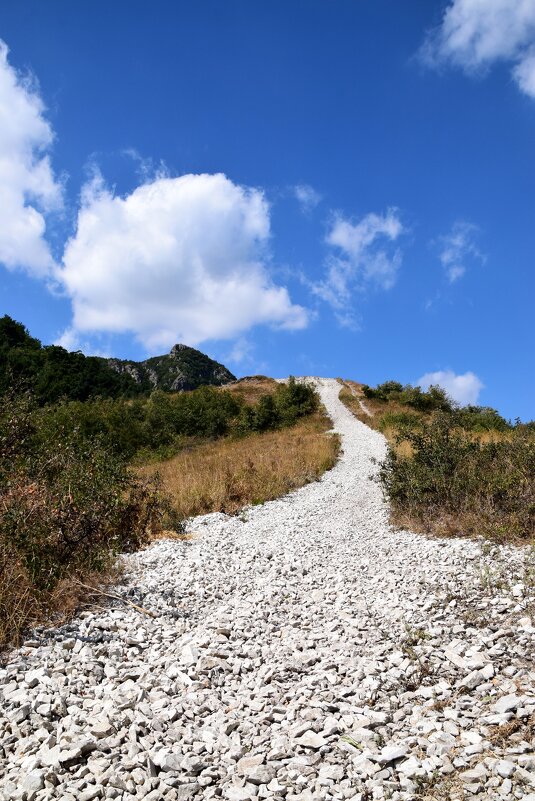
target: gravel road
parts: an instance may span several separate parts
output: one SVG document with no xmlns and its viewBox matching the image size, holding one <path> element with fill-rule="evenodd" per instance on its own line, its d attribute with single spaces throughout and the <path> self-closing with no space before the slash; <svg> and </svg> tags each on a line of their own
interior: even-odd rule
<svg viewBox="0 0 535 801">
<path fill-rule="evenodd" d="M 389 528 L 387 509 L 374 475 L 386 449 L 384 438 L 356 420 L 338 399 L 339 385 L 335 380 L 314 379 L 344 449 L 338 464 L 319 481 L 276 501 L 246 510 L 241 516 L 209 515 L 189 521 L 193 539 L 187 542 L 164 541 L 126 559 L 126 581 L 116 591 L 151 611 L 153 618 L 125 604 L 89 612 L 58 630 L 37 631 L 0 671 L 0 791 L 5 799 L 83 801 L 99 798 L 154 801 L 221 798 L 236 801 L 258 798 L 308 801 L 330 799 L 535 799 L 535 672 L 532 658 L 535 642 L 533 582 L 528 581 L 529 553 L 518 549 L 487 548 L 471 540 L 433 540 Z"/>
</svg>

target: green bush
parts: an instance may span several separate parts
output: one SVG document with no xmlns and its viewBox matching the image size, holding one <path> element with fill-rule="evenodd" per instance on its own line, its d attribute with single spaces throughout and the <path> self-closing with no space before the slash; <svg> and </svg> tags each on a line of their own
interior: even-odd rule
<svg viewBox="0 0 535 801">
<path fill-rule="evenodd" d="M 406 412 L 387 412 L 380 417 L 377 426 L 378 430 L 382 432 L 388 429 L 412 429 L 421 425 L 421 418 L 413 412 L 408 411 Z"/>
<path fill-rule="evenodd" d="M 387 458 L 380 472 L 381 481 L 398 519 L 406 519 L 425 529 L 458 534 L 471 534 L 510 539 L 530 539 L 535 531 L 535 438 L 527 427 L 514 428 L 509 437 L 493 442 L 483 443 L 459 428 L 454 415 L 438 412 L 426 426 L 400 431 L 397 442 L 409 442 L 411 456 L 402 455 L 395 447 L 390 447 Z"/>
<path fill-rule="evenodd" d="M 36 592 L 51 591 L 64 576 L 103 568 L 113 554 L 138 547 L 161 522 L 164 509 L 161 496 L 156 489 L 135 478 L 124 461 L 97 437 L 90 439 L 82 435 L 75 426 L 59 427 L 47 437 L 35 425 L 35 411 L 28 397 L 11 395 L 0 398 L 0 545 L 3 551 L 16 554 L 24 566 L 30 583 Z"/>
<path fill-rule="evenodd" d="M 279 421 L 278 426 L 292 425 L 299 418 L 312 413 L 317 410 L 319 402 L 318 396 L 314 389 L 306 383 L 298 382 L 291 376 L 287 384 L 279 384 L 274 394 L 274 402 L 277 412 Z"/>
<path fill-rule="evenodd" d="M 368 385 L 363 385 L 362 390 L 366 398 L 386 401 L 402 392 L 404 386 L 400 383 L 395 381 L 387 381 L 373 388 Z"/>
<path fill-rule="evenodd" d="M 304 383 L 298 382 L 291 376 L 287 383 L 280 383 L 272 394 L 262 396 L 254 406 L 242 406 L 235 430 L 238 435 L 277 429 L 295 424 L 299 418 L 312 413 L 317 410 L 319 402 L 317 394 L 312 387 Z"/>
<path fill-rule="evenodd" d="M 428 412 L 437 410 L 448 411 L 454 411 L 455 405 L 440 386 L 430 386 L 428 390 L 424 391 L 419 387 L 408 385 L 404 386 L 400 383 L 395 381 L 387 381 L 374 388 L 364 385 L 363 392 L 366 398 L 378 400 L 383 402 L 394 401 L 400 404 L 409 406 L 420 412 Z"/>
<path fill-rule="evenodd" d="M 129 460 L 136 458 L 166 457 L 173 454 L 192 438 L 215 438 L 229 434 L 245 435 L 250 433 L 275 429 L 295 423 L 298 418 L 315 410 L 319 401 L 313 388 L 290 379 L 289 384 L 280 384 L 271 395 L 265 395 L 253 406 L 248 406 L 229 391 L 205 387 L 189 392 L 171 395 L 156 389 L 149 398 L 127 399 L 100 399 L 89 401 L 69 401 L 40 409 L 34 414 L 38 434 L 44 442 L 62 436 L 61 432 L 76 429 L 80 438 L 92 440 L 96 437 L 107 443 L 117 454 Z"/>
<path fill-rule="evenodd" d="M 511 429 L 512 425 L 507 421 L 494 409 L 490 407 L 483 407 L 471 405 L 467 405 L 457 410 L 456 415 L 456 420 L 461 427 L 466 430 L 476 432 L 494 431 L 505 432 Z"/>
</svg>

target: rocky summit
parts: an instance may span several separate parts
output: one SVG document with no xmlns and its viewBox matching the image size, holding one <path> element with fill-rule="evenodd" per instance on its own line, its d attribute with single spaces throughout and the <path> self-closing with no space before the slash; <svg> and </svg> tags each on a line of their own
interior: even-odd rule
<svg viewBox="0 0 535 801">
<path fill-rule="evenodd" d="M 0 796 L 11 801 L 89 801 L 97 799 L 164 801 L 199 799 L 306 801 L 393 799 L 521 799 L 535 801 L 535 703 L 533 567 L 528 551 L 458 539 L 438 540 L 391 528 L 381 490 L 374 478 L 386 448 L 384 437 L 357 421 L 338 399 L 339 383 L 317 379 L 319 393 L 342 439 L 343 453 L 335 468 L 318 481 L 280 500 L 249 509 L 234 518 L 215 513 L 189 522 L 189 541 L 161 541 L 142 552 L 124 558 L 125 576 L 113 606 L 88 611 L 62 628 L 35 631 L 19 650 L 10 652 L 0 670 Z"/>
<path fill-rule="evenodd" d="M 194 348 L 181 344 L 175 344 L 169 354 L 152 357 L 146 360 L 139 362 L 111 358 L 104 360 L 108 366 L 118 373 L 129 375 L 143 390 L 159 389 L 167 391 L 181 391 L 192 390 L 203 385 L 222 385 L 235 381 L 235 376 L 225 367 Z"/>
</svg>

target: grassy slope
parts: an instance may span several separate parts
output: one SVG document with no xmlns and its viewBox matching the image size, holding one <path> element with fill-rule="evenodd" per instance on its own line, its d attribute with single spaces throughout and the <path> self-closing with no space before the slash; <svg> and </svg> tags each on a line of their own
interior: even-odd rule
<svg viewBox="0 0 535 801">
<path fill-rule="evenodd" d="M 384 401 L 365 397 L 360 384 L 352 381 L 341 381 L 340 398 L 361 422 L 384 434 L 391 450 L 382 473 L 383 484 L 391 502 L 392 524 L 440 536 L 484 536 L 500 542 L 534 542 L 535 488 L 534 466 L 535 450 L 535 436 L 530 428 L 521 426 L 503 430 L 467 430 L 459 426 L 453 416 L 443 428 L 436 414 L 419 412 L 395 401 Z M 399 422 L 404 418 L 416 422 L 422 436 L 403 433 Z"/>
<path fill-rule="evenodd" d="M 122 549 L 140 547 L 155 536 L 170 535 L 184 517 L 211 511 L 237 512 L 244 505 L 265 502 L 316 479 L 336 462 L 339 444 L 337 435 L 327 434 L 331 422 L 321 410 L 297 419 L 296 425 L 240 437 L 192 438 L 173 459 L 136 467 L 117 462 L 112 452 L 103 450 L 97 438 L 66 444 L 61 431 L 36 439 L 31 409 L 21 397 L 18 410 L 7 401 L 0 409 L 0 438 L 5 446 L 0 468 L 0 645 L 17 641 L 27 627 L 52 620 L 62 622 L 95 594 L 87 586 L 99 587 L 114 579 L 114 554 Z M 229 392 L 253 406 L 265 395 L 271 395 L 278 385 L 271 379 L 257 378 L 232 384 Z M 140 479 L 160 473 L 163 487 L 155 488 Z M 28 442 L 33 450 L 26 454 L 23 444 Z"/>
<path fill-rule="evenodd" d="M 339 448 L 339 437 L 326 433 L 331 425 L 329 418 L 321 411 L 312 415 L 301 419 L 294 426 L 280 430 L 250 435 L 242 439 L 225 438 L 215 442 L 204 443 L 182 452 L 167 461 L 142 467 L 139 472 L 145 477 L 159 475 L 164 490 L 171 496 L 173 504 L 182 518 L 215 511 L 235 513 L 245 505 L 261 503 L 281 496 L 318 478 L 335 464 Z M 255 403 L 263 395 L 271 393 L 276 385 L 274 379 L 260 378 L 255 380 L 240 381 L 225 388 L 249 403 Z"/>
</svg>

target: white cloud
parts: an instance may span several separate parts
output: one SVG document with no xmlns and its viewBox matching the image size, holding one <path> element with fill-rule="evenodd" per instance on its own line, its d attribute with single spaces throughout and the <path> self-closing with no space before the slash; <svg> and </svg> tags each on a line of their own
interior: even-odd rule
<svg viewBox="0 0 535 801">
<path fill-rule="evenodd" d="M 49 276 L 54 267 L 54 261 L 45 238 L 46 214 L 62 206 L 62 186 L 55 178 L 51 167 L 48 153 L 54 138 L 51 126 L 44 116 L 44 104 L 29 78 L 20 75 L 8 62 L 8 47 L 0 40 L 0 261 L 9 269 L 24 269 L 34 276 L 43 277 Z"/>
<path fill-rule="evenodd" d="M 72 328 L 68 328 L 55 340 L 54 344 L 62 347 L 69 351 L 81 351 L 87 356 L 96 356 L 108 358 L 113 357 L 112 349 L 107 346 L 102 346 L 88 339 L 82 339 L 76 331 Z"/>
<path fill-rule="evenodd" d="M 514 65 L 512 73 L 520 89 L 535 99 L 535 56 L 533 48 L 535 44 L 535 0 L 452 0 L 446 8 L 440 26 L 429 34 L 420 52 L 424 61 L 432 66 L 450 63 L 471 72 L 482 71 L 498 61 L 510 62 Z"/>
<path fill-rule="evenodd" d="M 475 225 L 465 221 L 456 221 L 449 233 L 438 238 L 439 252 L 439 258 L 446 273 L 449 282 L 453 283 L 465 274 L 468 265 L 475 260 L 481 262 L 485 262 L 485 257 L 480 251 L 476 244 L 478 229 Z"/>
<path fill-rule="evenodd" d="M 299 203 L 303 213 L 308 214 L 315 209 L 321 200 L 321 194 L 314 189 L 313 187 L 307 184 L 297 184 L 293 190 L 295 196 Z"/>
<path fill-rule="evenodd" d="M 223 363 L 234 367 L 235 371 L 238 375 L 242 375 L 247 372 L 249 374 L 265 374 L 269 372 L 269 366 L 267 362 L 257 358 L 255 344 L 245 337 L 239 337 L 233 344 L 229 352 L 223 356 Z"/>
<path fill-rule="evenodd" d="M 532 47 L 529 52 L 526 52 L 513 70 L 513 75 L 520 89 L 526 94 L 535 99 L 535 47 Z"/>
<path fill-rule="evenodd" d="M 463 405 L 468 404 L 477 404 L 480 392 L 484 387 L 484 385 L 477 375 L 472 372 L 467 372 L 463 374 L 456 374 L 450 370 L 446 370 L 427 373 L 415 382 L 426 391 L 432 385 L 437 385 L 443 388 L 449 396 L 455 401 Z"/>
<path fill-rule="evenodd" d="M 390 289 L 395 283 L 397 272 L 401 263 L 401 255 L 400 250 L 391 246 L 405 230 L 396 209 L 391 208 L 383 215 L 369 213 L 357 222 L 352 222 L 341 216 L 336 216 L 325 241 L 337 251 L 327 258 L 327 273 L 325 279 L 310 286 L 314 293 L 332 306 L 341 325 L 353 326 L 355 319 L 351 307 L 353 292 L 373 286 L 383 289 Z"/>
<path fill-rule="evenodd" d="M 240 335 L 256 324 L 268 324 L 287 329 L 298 329 L 306 326 L 308 320 L 305 308 L 292 304 L 286 287 L 275 285 L 269 277 L 267 247 L 270 231 L 269 207 L 261 191 L 236 185 L 223 175 L 189 175 L 177 178 L 161 177 L 140 186 L 124 198 L 113 195 L 98 176 L 84 188 L 75 234 L 65 248 L 64 263 L 59 276 L 73 304 L 72 332 L 133 332 L 150 351 L 166 348 L 178 341 L 193 345 L 209 339 L 231 338 Z"/>
<path fill-rule="evenodd" d="M 231 350 L 226 357 L 226 360 L 234 364 L 239 365 L 250 362 L 254 351 L 254 347 L 252 343 L 244 337 L 240 337 L 234 343 Z"/>
</svg>

